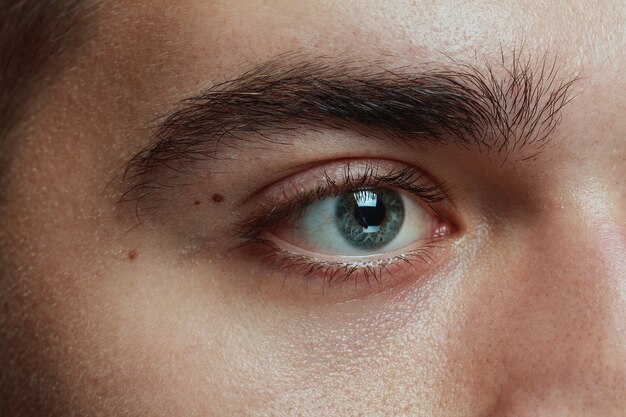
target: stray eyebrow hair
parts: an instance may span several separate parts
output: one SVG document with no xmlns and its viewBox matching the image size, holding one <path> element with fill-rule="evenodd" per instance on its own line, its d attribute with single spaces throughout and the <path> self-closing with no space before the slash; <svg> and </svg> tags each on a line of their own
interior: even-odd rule
<svg viewBox="0 0 626 417">
<path fill-rule="evenodd" d="M 495 67 L 486 64 L 484 69 L 454 62 L 444 65 L 428 64 L 422 68 L 406 67 L 387 69 L 383 63 L 343 60 L 330 57 L 305 58 L 299 55 L 287 54 L 257 66 L 234 79 L 215 85 L 197 95 L 183 101 L 180 108 L 167 117 L 153 130 L 154 142 L 134 157 L 127 168 L 126 177 L 137 178 L 157 167 L 168 167 L 179 171 L 185 162 L 219 157 L 220 146 L 241 147 L 246 143 L 256 141 L 277 142 L 276 135 L 307 129 L 350 129 L 369 136 L 397 139 L 414 143 L 439 144 L 455 143 L 465 149 L 508 154 L 530 145 L 543 148 L 561 121 L 563 107 L 571 100 L 569 92 L 577 76 L 559 77 L 557 56 L 550 60 L 545 56 L 535 62 L 529 57 L 523 60 L 516 52 L 507 63 L 503 52 L 502 61 Z"/>
</svg>

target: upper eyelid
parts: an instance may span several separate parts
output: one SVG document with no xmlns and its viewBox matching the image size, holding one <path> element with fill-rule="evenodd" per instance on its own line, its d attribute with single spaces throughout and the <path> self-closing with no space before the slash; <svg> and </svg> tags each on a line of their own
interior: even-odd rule
<svg viewBox="0 0 626 417">
<path fill-rule="evenodd" d="M 266 185 L 249 198 L 254 198 L 256 194 L 263 196 L 274 194 L 270 191 L 274 188 L 280 190 L 280 197 L 285 197 L 284 193 L 290 191 L 296 195 L 300 188 L 309 190 L 316 186 L 313 184 L 323 185 L 325 191 L 332 191 L 333 186 L 349 182 L 355 187 L 362 185 L 375 185 L 375 182 L 403 183 L 422 187 L 424 196 L 428 192 L 432 192 L 430 199 L 434 202 L 444 198 L 449 187 L 447 183 L 435 180 L 423 167 L 397 160 L 366 157 L 367 158 L 351 157 L 337 160 L 321 161 L 312 166 L 309 164 L 306 169 L 295 172 Z"/>
</svg>

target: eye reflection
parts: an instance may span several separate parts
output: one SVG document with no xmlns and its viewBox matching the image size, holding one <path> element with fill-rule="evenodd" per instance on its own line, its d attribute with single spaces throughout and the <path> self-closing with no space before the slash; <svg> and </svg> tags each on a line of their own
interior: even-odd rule
<svg viewBox="0 0 626 417">
<path fill-rule="evenodd" d="M 337 198 L 336 223 L 338 228 L 347 242 L 357 248 L 374 249 L 382 247 L 395 238 L 402 225 L 404 218 L 404 205 L 398 193 L 391 190 L 379 189 L 361 190 L 351 193 L 347 193 Z"/>
</svg>

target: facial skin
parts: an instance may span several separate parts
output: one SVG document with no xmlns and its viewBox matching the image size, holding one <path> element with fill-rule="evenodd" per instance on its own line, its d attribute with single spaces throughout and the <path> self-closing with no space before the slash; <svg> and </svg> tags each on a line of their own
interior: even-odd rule
<svg viewBox="0 0 626 417">
<path fill-rule="evenodd" d="M 625 10 L 623 2 L 559 2 L 263 1 L 154 1 L 105 1 L 92 17 L 88 40 L 62 63 L 63 70 L 29 104 L 28 117 L 14 130 L 11 160 L 4 182 L 1 223 L 2 370 L 0 402 L 7 415 L 242 416 L 624 416 L 626 406 L 626 144 Z M 149 127 L 180 107 L 178 103 L 220 82 L 230 80 L 282 54 L 307 60 L 347 60 L 410 72 L 434 63 L 469 65 L 504 76 L 513 56 L 541 63 L 544 56 L 557 59 L 558 82 L 575 78 L 561 121 L 542 146 L 507 152 L 467 150 L 455 145 L 418 145 L 357 132 L 350 126 L 291 131 L 274 137 L 287 144 L 223 147 L 219 158 L 200 158 L 142 205 L 118 200 L 134 183 L 123 175 L 127 163 L 155 140 Z M 450 184 L 444 217 L 456 226 L 431 253 L 432 261 L 400 270 L 377 285 L 324 286 L 322 276 L 305 281 L 292 270 L 277 271 L 255 250 L 230 250 L 234 220 L 250 214 L 251 195 L 330 163 L 344 164 L 347 159 L 419 167 L 438 182 Z"/>
</svg>

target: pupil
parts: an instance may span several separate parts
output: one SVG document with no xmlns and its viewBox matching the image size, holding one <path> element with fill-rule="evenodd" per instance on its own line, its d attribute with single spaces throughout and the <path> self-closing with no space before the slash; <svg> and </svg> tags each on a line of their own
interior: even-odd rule
<svg viewBox="0 0 626 417">
<path fill-rule="evenodd" d="M 354 216 L 358 223 L 364 228 L 375 227 L 380 226 L 384 220 L 386 215 L 386 211 L 384 203 L 378 198 L 377 194 L 371 191 L 360 191 L 355 193 L 354 192 L 355 203 Z"/>
<path fill-rule="evenodd" d="M 335 220 L 338 231 L 349 244 L 358 249 L 373 250 L 384 246 L 396 237 L 403 223 L 404 217 L 404 208 L 401 197 L 396 191 L 381 188 L 354 191 L 343 194 L 337 200 Z"/>
</svg>

